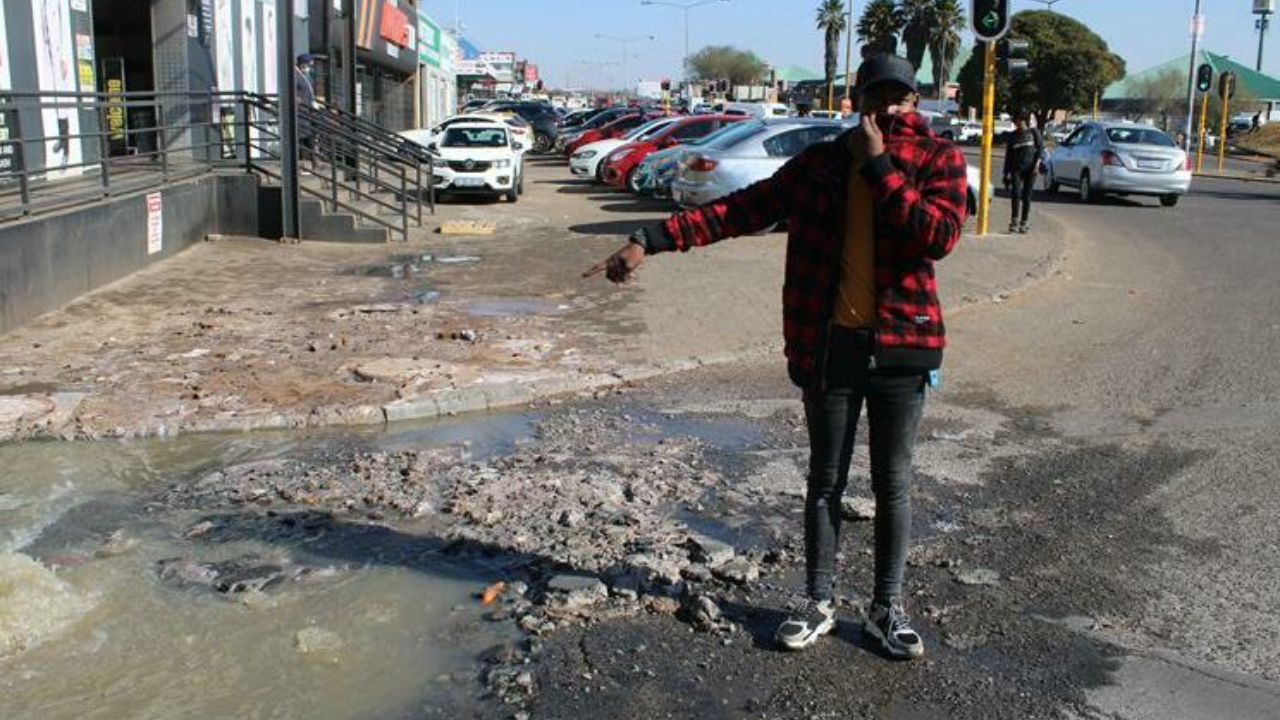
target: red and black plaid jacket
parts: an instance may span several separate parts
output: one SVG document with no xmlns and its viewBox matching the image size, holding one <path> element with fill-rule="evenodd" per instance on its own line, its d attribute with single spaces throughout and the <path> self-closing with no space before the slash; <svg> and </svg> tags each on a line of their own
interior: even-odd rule
<svg viewBox="0 0 1280 720">
<path fill-rule="evenodd" d="M 886 154 L 865 164 L 861 171 L 873 195 L 875 238 L 875 276 L 878 322 L 874 329 L 876 367 L 930 369 L 940 367 L 946 341 L 933 264 L 953 250 L 960 236 L 967 209 L 967 165 L 958 147 L 931 134 L 926 119 L 917 113 L 897 116 L 886 132 Z M 705 206 L 675 214 L 663 224 L 663 237 L 651 238 L 647 251 L 686 250 L 732 237 L 758 232 L 784 220 L 790 222 L 783 293 L 785 350 L 792 380 L 806 389 L 821 375 L 829 324 L 840 275 L 849 174 L 852 160 L 844 137 L 809 147 L 769 178 Z"/>
</svg>

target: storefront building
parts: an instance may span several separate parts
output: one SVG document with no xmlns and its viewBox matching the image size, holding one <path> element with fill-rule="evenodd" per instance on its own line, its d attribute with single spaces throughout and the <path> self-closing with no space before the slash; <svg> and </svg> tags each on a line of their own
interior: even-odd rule
<svg viewBox="0 0 1280 720">
<path fill-rule="evenodd" d="M 419 127 L 429 126 L 456 113 L 458 96 L 456 64 L 457 44 L 451 34 L 445 31 L 419 6 L 418 13 L 419 73 L 419 104 L 417 116 Z"/>
</svg>

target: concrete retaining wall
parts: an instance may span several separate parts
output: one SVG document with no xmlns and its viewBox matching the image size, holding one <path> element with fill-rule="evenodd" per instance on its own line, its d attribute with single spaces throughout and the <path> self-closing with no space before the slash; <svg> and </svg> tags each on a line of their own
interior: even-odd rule
<svg viewBox="0 0 1280 720">
<path fill-rule="evenodd" d="M 0 225 L 0 333 L 8 332 L 39 315 L 57 309 L 88 292 L 126 276 L 201 241 L 206 234 L 256 234 L 258 230 L 258 178 L 245 175 L 208 175 L 160 189 L 162 205 L 162 248 L 149 254 L 147 193 L 113 199 L 38 218 Z"/>
</svg>

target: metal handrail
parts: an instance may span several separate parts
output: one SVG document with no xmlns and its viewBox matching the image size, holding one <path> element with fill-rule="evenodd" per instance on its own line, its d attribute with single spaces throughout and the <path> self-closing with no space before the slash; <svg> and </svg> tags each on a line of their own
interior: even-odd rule
<svg viewBox="0 0 1280 720">
<path fill-rule="evenodd" d="M 0 221 L 11 220 L 159 187 L 205 173 L 233 169 L 279 179 L 279 174 L 268 166 L 279 161 L 278 114 L 275 97 L 239 92 L 142 92 L 104 93 L 0 91 L 0 109 L 7 134 L 0 136 Z M 429 154 L 408 140 L 375 125 L 332 108 L 300 109 L 299 119 L 317 130 L 316 147 L 326 151 L 312 156 L 329 164 L 328 177 L 318 174 L 329 187 L 328 193 L 303 186 L 303 191 L 334 210 L 341 209 L 407 239 L 410 218 L 422 225 L 422 203 L 425 198 L 434 212 L 434 181 Z M 30 161 L 38 155 L 61 155 L 57 167 L 46 167 Z M 44 127 L 48 111 L 61 116 L 56 134 Z M 21 122 L 35 116 L 37 132 L 25 132 Z M 378 216 L 381 210 L 399 216 L 394 220 Z M 71 163 L 71 148 L 78 148 L 80 157 Z M 136 120 L 144 115 L 150 121 L 140 125 Z M 373 213 L 358 206 L 367 202 Z"/>
</svg>

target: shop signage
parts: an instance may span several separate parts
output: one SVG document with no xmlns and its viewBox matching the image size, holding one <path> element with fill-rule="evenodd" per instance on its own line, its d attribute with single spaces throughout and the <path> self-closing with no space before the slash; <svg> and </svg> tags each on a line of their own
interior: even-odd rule
<svg viewBox="0 0 1280 720">
<path fill-rule="evenodd" d="M 380 37 L 390 43 L 402 48 L 410 47 L 410 29 L 407 15 L 391 2 L 383 2 L 382 7 L 382 13 L 380 27 Z"/>
</svg>

